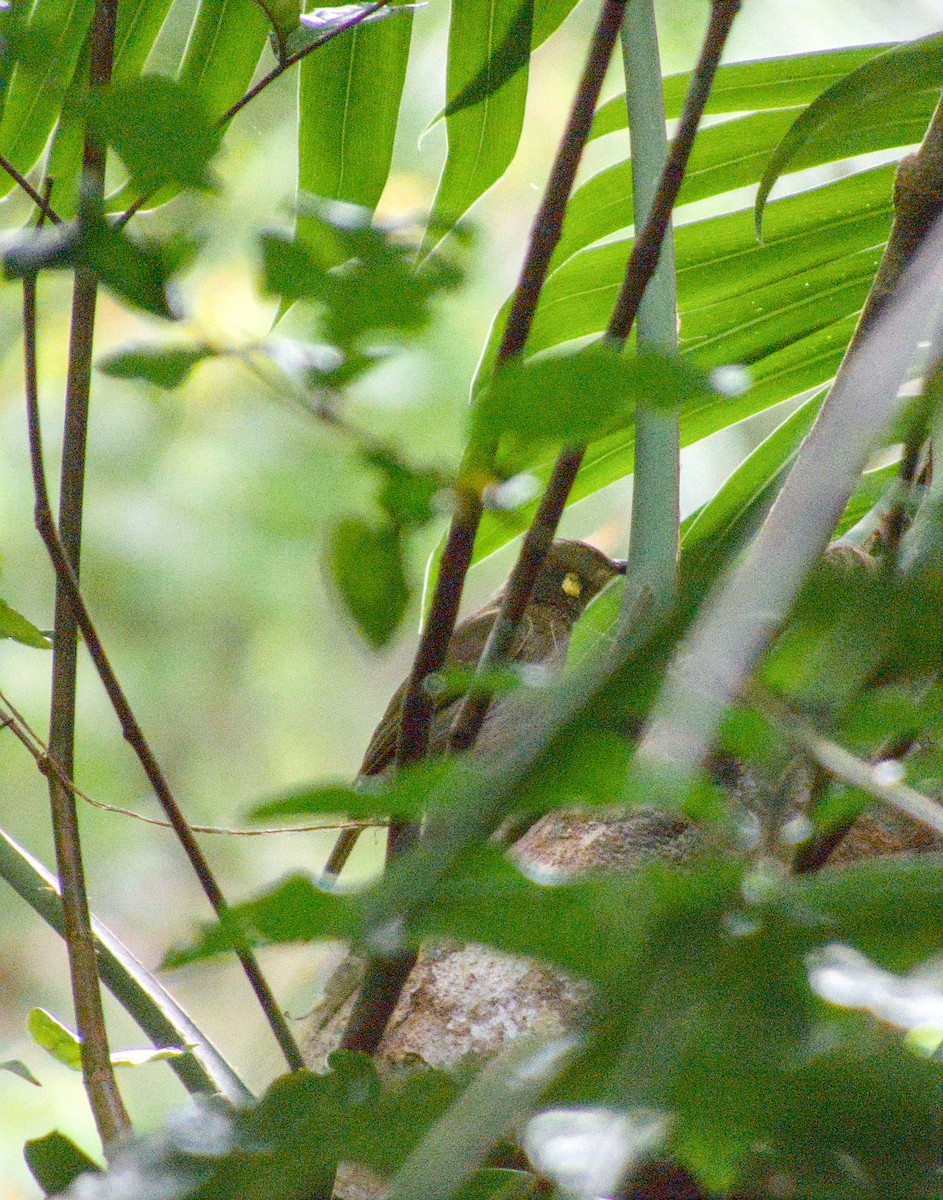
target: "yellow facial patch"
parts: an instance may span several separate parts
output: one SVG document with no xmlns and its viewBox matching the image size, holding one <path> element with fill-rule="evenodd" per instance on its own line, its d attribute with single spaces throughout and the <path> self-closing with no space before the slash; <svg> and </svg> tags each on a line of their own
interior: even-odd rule
<svg viewBox="0 0 943 1200">
<path fill-rule="evenodd" d="M 582 590 L 582 586 L 578 576 L 569 571 L 562 580 L 561 587 L 564 593 L 571 597 L 576 598 L 580 597 Z"/>
</svg>

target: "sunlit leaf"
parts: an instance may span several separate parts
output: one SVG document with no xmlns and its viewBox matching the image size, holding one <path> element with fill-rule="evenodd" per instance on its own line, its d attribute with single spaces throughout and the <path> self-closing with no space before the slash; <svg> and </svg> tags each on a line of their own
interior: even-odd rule
<svg viewBox="0 0 943 1200">
<path fill-rule="evenodd" d="M 534 0 L 519 0 L 519 7 L 513 20 L 507 28 L 501 42 L 494 46 L 489 58 L 480 71 L 458 94 L 450 99 L 445 109 L 445 116 L 449 117 L 488 98 L 529 63 L 534 15 Z"/>
<path fill-rule="evenodd" d="M 92 0 L 48 0 L 41 5 L 34 6 L 23 34 L 29 45 L 28 52 L 20 53 L 7 93 L 0 125 L 0 154 L 23 174 L 28 173 L 40 156 L 59 113 L 82 48 L 93 9 Z M 0 196 L 6 195 L 15 184 L 7 172 L 0 172 Z"/>
<path fill-rule="evenodd" d="M 810 102 L 825 88 L 894 44 L 884 43 L 726 64 L 719 68 L 705 109 L 707 113 L 747 112 L 791 107 Z M 595 137 L 625 129 L 627 125 L 627 113 L 624 93 L 608 100 L 597 112 L 591 133 Z M 667 76 L 664 82 L 666 117 L 680 117 L 690 81 L 689 73 Z"/>
<path fill-rule="evenodd" d="M 267 40 L 269 23 L 262 9 L 252 0 L 200 0 L 184 53 L 178 77 L 182 84 L 197 88 L 208 117 L 212 120 L 220 118 L 244 93 L 249 85 Z"/>
<path fill-rule="evenodd" d="M 393 19 L 364 23 L 308 55 L 299 68 L 298 189 L 329 199 L 354 203 L 372 210 L 377 205 L 389 173 L 412 32 L 412 15 L 398 7 L 377 12 L 376 17 L 391 15 Z M 301 215 L 297 226 L 302 240 L 317 239 L 321 232 L 319 224 Z M 328 16 L 344 10 L 316 10 Z"/>
<path fill-rule="evenodd" d="M 528 69 L 522 65 L 509 79 L 479 102 L 447 118 L 449 151 L 432 210 L 432 222 L 438 229 L 446 229 L 457 223 L 467 210 L 503 173 L 514 156 L 522 128 L 528 81 Z M 447 96 L 457 97 L 486 71 L 496 48 L 506 42 L 521 12 L 521 0 L 464 0 L 451 8 L 447 79 Z"/>
<path fill-rule="evenodd" d="M 27 1025 L 32 1040 L 59 1062 L 75 1071 L 81 1071 L 81 1051 L 79 1037 L 48 1012 L 40 1008 L 30 1010 Z"/>
<path fill-rule="evenodd" d="M 853 71 L 832 85 L 804 110 L 775 149 L 763 173 L 755 203 L 756 232 L 759 237 L 766 199 L 777 179 L 799 150 L 822 132 L 827 132 L 840 124 L 852 127 L 861 122 L 863 106 L 887 105 L 898 96 L 905 97 L 921 87 L 939 86 L 943 73 L 943 35 L 934 35 L 913 43 L 894 47 Z"/>
<path fill-rule="evenodd" d="M 18 612 L 0 599 L 0 639 L 9 638 L 25 645 L 40 649 L 48 649 L 52 646 L 50 639 Z"/>
<path fill-rule="evenodd" d="M 145 195 L 166 184 L 182 188 L 204 189 L 212 186 L 209 165 L 220 145 L 223 132 L 209 122 L 202 97 L 194 88 L 157 75 L 94 90 L 88 100 L 90 125 L 107 144 L 113 147 L 129 172 L 130 184 Z"/>
</svg>

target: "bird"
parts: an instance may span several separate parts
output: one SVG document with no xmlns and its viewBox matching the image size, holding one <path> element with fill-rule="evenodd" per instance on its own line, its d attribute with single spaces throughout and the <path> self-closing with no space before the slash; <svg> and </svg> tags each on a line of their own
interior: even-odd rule
<svg viewBox="0 0 943 1200">
<path fill-rule="evenodd" d="M 564 665 L 572 628 L 590 601 L 612 580 L 626 571 L 626 562 L 613 559 L 584 541 L 560 539 L 554 542 L 544 559 L 509 652 L 508 662 L 558 669 Z M 506 593 L 506 584 L 487 603 L 457 626 L 450 640 L 444 669 L 473 668 L 479 660 Z M 405 680 L 393 695 L 370 740 L 358 773 L 358 778 L 382 776 L 390 772 L 395 763 L 398 736 L 407 684 Z M 462 696 L 444 689 L 433 697 L 428 753 L 433 756 L 447 751 L 451 726 L 461 704 Z M 324 868 L 322 881 L 329 886 L 341 872 L 359 836 L 360 829 L 346 829 L 340 834 Z"/>
</svg>

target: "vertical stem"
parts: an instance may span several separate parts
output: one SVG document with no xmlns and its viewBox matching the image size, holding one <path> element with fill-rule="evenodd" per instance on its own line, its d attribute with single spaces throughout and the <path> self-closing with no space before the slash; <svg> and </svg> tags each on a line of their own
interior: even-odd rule
<svg viewBox="0 0 943 1200">
<path fill-rule="evenodd" d="M 589 48 L 586 63 L 535 221 L 495 366 L 523 354 L 552 256 L 562 230 L 565 214 L 600 93 L 622 21 L 626 0 L 604 0 Z M 426 676 L 444 664 L 482 511 L 480 492 L 468 495 L 452 522 L 430 610 L 404 699 L 396 763 L 403 764 L 422 756 L 427 749 L 431 701 L 423 686 Z M 375 1053 L 416 958 L 411 952 L 388 958 L 371 959 L 341 1043 L 342 1048 Z M 532 544 L 515 571 L 511 586 L 524 607 L 583 454 L 578 449 L 564 451 L 556 465 L 547 503 L 554 510 L 529 535 Z M 460 715 L 456 742 L 472 742 L 485 712 L 477 703 L 468 712 L 468 733 L 461 730 L 466 718 Z M 391 846 L 407 848 L 415 838 L 407 828 L 391 826 Z M 489 462 L 495 448 L 478 448 L 476 462 Z M 507 620 L 500 626 L 506 635 Z M 525 586 L 516 587 L 518 576 Z"/>
<path fill-rule="evenodd" d="M 634 610 L 637 597 L 645 589 L 652 596 L 656 616 L 671 608 L 676 597 L 679 538 L 679 437 L 677 416 L 660 408 L 639 405 L 635 415 L 636 436 L 629 560 L 622 616 Z M 653 0 L 629 0 L 622 28 L 622 46 L 631 147 L 634 220 L 635 229 L 640 232 L 648 221 L 668 152 L 661 68 Z M 637 315 L 637 346 L 672 351 L 677 347 L 677 302 L 673 236 L 669 221 L 662 244 L 657 267 L 644 292 Z"/>
<path fill-rule="evenodd" d="M 130 1123 L 115 1080 L 109 1052 L 86 889 L 74 797 L 54 774 L 50 779 L 50 798 L 57 867 L 62 889 L 63 913 L 77 1026 L 81 1044 L 83 1078 L 98 1131 L 105 1146 L 130 1133 Z M 97 278 L 87 271 L 77 271 L 74 282 L 64 428 L 59 521 L 64 548 L 77 576 L 80 564 L 86 440 L 97 285 Z M 57 577 L 55 603 L 52 694 L 49 751 L 66 775 L 73 778 L 77 644 L 77 625 L 68 594 Z M 107 85 L 111 75 L 118 0 L 96 0 L 92 38 L 91 87 Z M 37 397 L 35 279 L 24 283 L 24 338 L 28 396 Z M 104 187 L 105 150 L 96 140 L 87 134 L 83 154 L 83 186 L 93 199 L 101 199 Z"/>
</svg>

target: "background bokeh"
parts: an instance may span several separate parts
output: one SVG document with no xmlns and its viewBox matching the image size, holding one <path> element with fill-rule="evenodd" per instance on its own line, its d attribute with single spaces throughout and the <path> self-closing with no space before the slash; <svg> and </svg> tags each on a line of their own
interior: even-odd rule
<svg viewBox="0 0 943 1200">
<path fill-rule="evenodd" d="M 350 778 L 389 695 L 407 669 L 416 629 L 415 612 L 388 653 L 372 654 L 340 613 L 323 566 L 326 538 L 338 517 L 371 510 L 371 481 L 338 438 L 271 394 L 234 362 L 203 365 L 180 391 L 165 393 L 96 376 L 91 420 L 83 582 L 105 644 L 186 812 L 193 822 L 240 826 L 252 801 L 306 781 Z M 479 240 L 467 286 L 444 303 L 433 328 L 420 344 L 369 376 L 348 400 L 352 414 L 419 460 L 450 467 L 460 450 L 468 385 L 493 314 L 514 282 L 530 221 L 570 98 L 595 6 L 585 2 L 535 59 L 524 141 L 510 173 L 473 210 Z M 235 344 L 268 331 L 275 311 L 255 293 L 255 239 L 261 227 L 288 223 L 294 173 L 294 80 L 289 75 L 251 104 L 236 122 L 218 166 L 222 184 L 217 196 L 184 198 L 140 224 L 164 230 L 181 226 L 208 236 L 200 261 L 183 283 L 188 332 Z M 39 1004 L 72 1024 L 63 946 L 22 903 L 0 883 L 0 1059 L 24 1058 L 44 1086 L 40 1089 L 0 1072 L 0 1200 L 37 1196 L 21 1158 L 22 1141 L 57 1126 L 94 1152 L 95 1139 L 79 1078 L 33 1048 L 24 1034 L 27 1010 Z M 151 966 L 208 911 L 171 834 L 124 817 L 83 807 L 90 890 L 96 913 Z M 33 528 L 22 397 L 18 288 L 0 290 L 0 595 L 43 628 L 51 624 L 52 573 Z M 823 47 L 913 37 L 939 29 L 943 13 L 937 0 L 746 0 L 727 57 L 761 57 Z M 442 103 L 447 5 L 432 0 L 419 16 L 394 170 L 382 207 L 389 216 L 427 211 L 444 151 L 443 130 L 426 128 Z M 282 1066 L 237 967 L 215 963 L 177 973 L 166 981 L 254 1086 L 262 1087 Z M 82 789 L 102 801 L 156 816 L 156 806 L 87 662 L 82 668 L 77 776 Z M 283 834 L 263 838 L 214 837 L 204 843 L 228 894 L 235 899 L 291 868 L 318 868 L 333 838 L 323 834 Z M 44 783 L 17 741 L 0 735 L 0 825 L 49 865 L 53 860 Z M 41 284 L 41 398 L 50 466 L 59 445 L 68 332 L 68 279 L 55 277 Z M 0 687 L 44 736 L 47 722 L 49 657 L 0 641 Z M 307 948 L 268 954 L 265 962 L 287 1011 L 300 1017 L 316 1002 L 325 972 L 325 953 Z M 755 432 L 740 431 L 685 455 L 684 506 L 691 508 L 715 488 Z M 707 10 L 706 0 L 667 0 L 660 8 L 665 70 L 685 69 L 696 52 Z M 122 1076 L 135 1121 L 145 1128 L 184 1096 L 167 1067 L 154 1065 Z M 568 532 L 625 540 L 627 489 L 619 488 L 568 515 Z M 135 339 L 167 335 L 156 323 L 127 314 L 105 297 L 101 302 L 98 355 Z M 506 558 L 477 569 L 469 592 L 472 605 L 497 586 Z M 590 148 L 585 168 L 589 173 L 625 151 L 608 138 Z M 373 870 L 381 839 L 367 834 L 352 865 L 353 873 Z M 112 1004 L 115 1047 L 140 1044 L 140 1035 Z M 168 27 L 168 60 L 185 27 L 187 5 L 177 2 Z M 434 528 L 415 546 L 415 583 L 442 528 Z M 16 195 L 4 203 L 3 227 L 16 227 L 29 210 Z"/>
</svg>

